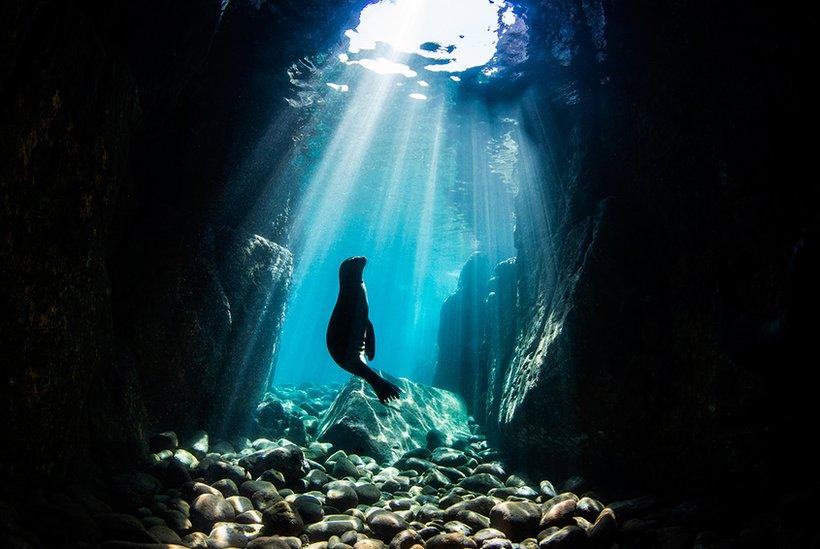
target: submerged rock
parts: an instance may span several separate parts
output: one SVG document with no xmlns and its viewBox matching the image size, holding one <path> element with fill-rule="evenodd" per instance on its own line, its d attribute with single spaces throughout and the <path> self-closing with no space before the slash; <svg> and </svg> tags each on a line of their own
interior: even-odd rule
<svg viewBox="0 0 820 549">
<path fill-rule="evenodd" d="M 467 429 L 467 412 L 463 401 L 451 392 L 411 382 L 405 379 L 396 380 L 402 391 L 401 401 L 394 406 L 381 405 L 367 384 L 359 378 L 353 376 L 342 389 L 320 425 L 317 438 L 352 453 L 371 456 L 380 462 L 393 463 L 409 450 L 426 446 L 429 431 L 436 430 L 452 438 L 467 438 L 470 434 Z M 400 438 L 395 433 L 404 433 Z"/>
</svg>

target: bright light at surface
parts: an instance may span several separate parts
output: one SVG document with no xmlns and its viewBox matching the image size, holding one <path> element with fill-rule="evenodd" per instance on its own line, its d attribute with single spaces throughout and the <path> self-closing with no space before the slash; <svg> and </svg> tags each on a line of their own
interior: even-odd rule
<svg viewBox="0 0 820 549">
<path fill-rule="evenodd" d="M 348 61 L 347 65 L 360 65 L 367 69 L 382 75 L 399 74 L 409 78 L 417 76 L 417 73 L 404 64 L 394 62 L 379 56 L 376 60 L 367 58 L 356 61 Z"/>
<path fill-rule="evenodd" d="M 413 99 L 420 100 L 426 100 L 427 96 L 423 94 L 414 92 L 409 94 L 409 97 Z"/>
<path fill-rule="evenodd" d="M 418 82 L 417 80 L 417 84 L 422 87 L 428 87 L 429 85 L 429 83 L 423 80 L 419 80 Z"/>
<path fill-rule="evenodd" d="M 495 54 L 498 41 L 499 19 L 506 26 L 515 22 L 515 16 L 511 8 L 502 0 L 382 0 L 364 8 L 361 13 L 360 22 L 355 30 L 348 30 L 345 34 L 350 40 L 348 51 L 356 54 L 364 50 L 375 50 L 378 42 L 388 44 L 400 52 L 419 55 L 437 61 L 423 67 L 431 71 L 457 72 L 487 64 Z"/>
<path fill-rule="evenodd" d="M 327 86 L 337 91 L 344 92 L 348 92 L 350 87 L 346 84 L 338 84 L 329 82 L 328 81 Z"/>
</svg>

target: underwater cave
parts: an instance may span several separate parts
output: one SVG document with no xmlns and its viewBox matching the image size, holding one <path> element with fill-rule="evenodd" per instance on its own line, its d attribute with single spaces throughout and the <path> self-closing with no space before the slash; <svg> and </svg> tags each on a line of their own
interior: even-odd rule
<svg viewBox="0 0 820 549">
<path fill-rule="evenodd" d="M 0 353 L 4 373 L 0 505 L 0 546 L 14 548 L 480 549 L 820 547 L 820 533 L 807 514 L 819 493 L 809 446 L 817 415 L 814 333 L 820 308 L 818 245 L 820 187 L 812 177 L 814 101 L 809 68 L 813 19 L 793 8 L 732 1 L 492 0 L 179 0 L 148 5 L 120 0 L 9 0 L 0 7 Z"/>
</svg>

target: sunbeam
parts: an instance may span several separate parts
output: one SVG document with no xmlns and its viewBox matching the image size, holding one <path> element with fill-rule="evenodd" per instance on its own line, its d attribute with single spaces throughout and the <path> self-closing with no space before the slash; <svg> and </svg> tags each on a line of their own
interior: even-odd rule
<svg viewBox="0 0 820 549">
<path fill-rule="evenodd" d="M 494 262 L 513 256 L 513 195 L 510 184 L 487 166 L 493 159 L 493 144 L 504 137 L 508 124 L 484 108 L 455 108 L 460 100 L 459 80 L 453 73 L 488 62 L 494 53 L 505 5 L 480 3 L 480 13 L 458 10 L 462 20 L 446 20 L 448 8 L 422 9 L 424 1 L 372 4 L 362 12 L 359 27 L 346 33 L 350 43 L 335 52 L 301 89 L 316 90 L 305 149 L 316 152 L 309 160 L 295 154 L 279 177 L 299 182 L 302 197 L 292 223 L 291 243 L 296 259 L 292 292 L 282 333 L 281 348 L 273 378 L 275 382 L 340 381 L 347 375 L 333 366 L 325 348 L 324 331 L 337 293 L 337 268 L 344 258 L 360 254 L 369 257 L 364 275 L 379 345 L 375 366 L 397 376 L 427 378 L 436 355 L 436 336 L 441 305 L 455 288 L 461 267 L 474 250 L 485 251 Z M 458 42 L 464 27 L 474 31 L 471 41 Z M 448 35 L 459 44 L 446 50 Z M 430 22 L 431 11 L 445 18 Z M 432 51 L 429 43 L 437 43 L 445 49 Z M 513 173 L 514 159 L 505 159 Z"/>
</svg>

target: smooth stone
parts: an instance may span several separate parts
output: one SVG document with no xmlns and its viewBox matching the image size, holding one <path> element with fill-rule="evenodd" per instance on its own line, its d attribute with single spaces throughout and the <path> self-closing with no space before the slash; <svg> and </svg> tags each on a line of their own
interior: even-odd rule
<svg viewBox="0 0 820 549">
<path fill-rule="evenodd" d="M 209 445 L 209 438 L 207 433 L 203 431 L 196 431 L 184 446 L 201 460 L 208 453 Z"/>
<path fill-rule="evenodd" d="M 239 485 L 238 494 L 247 498 L 251 498 L 253 494 L 260 490 L 277 491 L 276 486 L 271 482 L 263 480 L 247 480 Z"/>
<path fill-rule="evenodd" d="M 433 520 L 444 520 L 444 512 L 436 506 L 431 504 L 422 505 L 416 512 L 417 519 L 423 523 L 427 523 Z"/>
<path fill-rule="evenodd" d="M 577 513 L 589 521 L 595 521 L 604 508 L 602 503 L 590 497 L 581 497 L 577 503 Z"/>
<path fill-rule="evenodd" d="M 454 520 L 449 522 L 445 523 L 444 528 L 445 532 L 450 533 L 459 533 L 469 537 L 473 532 L 475 530 L 463 522 Z"/>
<path fill-rule="evenodd" d="M 325 472 L 318 469 L 313 469 L 309 471 L 305 478 L 308 484 L 308 488 L 316 490 L 321 489 L 324 485 L 332 481 L 332 478 Z"/>
<path fill-rule="evenodd" d="M 566 526 L 575 523 L 572 519 L 577 507 L 576 501 L 572 499 L 566 499 L 551 506 L 544 514 L 540 521 L 540 529 L 548 528 L 552 526 Z"/>
<path fill-rule="evenodd" d="M 301 516 L 305 524 L 310 524 L 318 522 L 322 520 L 324 513 L 321 502 L 318 498 L 310 495 L 300 495 L 295 498 L 291 504 Z"/>
<path fill-rule="evenodd" d="M 331 536 L 340 535 L 350 530 L 354 530 L 357 532 L 362 532 L 364 527 L 362 522 L 359 518 L 348 515 L 328 515 L 320 522 L 308 525 L 305 531 L 311 541 L 327 541 Z"/>
<path fill-rule="evenodd" d="M 436 468 L 434 468 L 429 470 L 422 476 L 421 481 L 422 484 L 436 488 L 443 488 L 451 484 L 451 480 Z"/>
<path fill-rule="evenodd" d="M 231 504 L 234 509 L 236 515 L 249 511 L 253 510 L 254 508 L 253 504 L 250 499 L 242 496 L 230 496 L 225 499 Z"/>
<path fill-rule="evenodd" d="M 418 534 L 425 540 L 428 540 L 434 536 L 441 534 L 441 528 L 436 527 L 432 526 L 428 526 L 417 530 Z"/>
<path fill-rule="evenodd" d="M 478 531 L 472 536 L 476 543 L 480 545 L 484 542 L 491 539 L 501 538 L 505 539 L 506 535 L 501 531 L 497 529 L 493 528 L 485 528 Z"/>
<path fill-rule="evenodd" d="M 230 547 L 245 547 L 249 540 L 257 536 L 259 531 L 257 526 L 227 522 L 220 522 L 215 525 L 208 537 L 208 549 L 215 548 L 222 549 Z"/>
<path fill-rule="evenodd" d="M 235 519 L 237 523 L 244 524 L 261 524 L 263 516 L 261 512 L 255 509 L 239 513 Z"/>
<path fill-rule="evenodd" d="M 467 474 L 460 470 L 452 467 L 439 467 L 438 470 L 440 472 L 449 479 L 451 483 L 456 483 L 466 478 Z"/>
<path fill-rule="evenodd" d="M 276 490 L 262 489 L 254 493 L 251 498 L 252 503 L 256 509 L 262 511 L 266 508 L 278 502 L 283 500 L 283 496 Z"/>
<path fill-rule="evenodd" d="M 549 500 L 557 495 L 557 492 L 550 481 L 546 480 L 542 480 L 539 485 L 539 490 L 540 494 L 545 500 Z"/>
<path fill-rule="evenodd" d="M 260 474 L 257 480 L 262 481 L 266 481 L 272 483 L 277 490 L 284 489 L 287 483 L 284 476 L 281 472 L 271 468 L 264 471 Z"/>
<path fill-rule="evenodd" d="M 360 476 L 360 472 L 354 463 L 346 456 L 342 455 L 337 458 L 333 464 L 331 475 L 340 479 L 344 477 L 350 477 L 357 478 Z"/>
<path fill-rule="evenodd" d="M 382 495 L 381 492 L 377 486 L 371 483 L 360 483 L 354 486 L 354 489 L 356 493 L 360 504 L 371 505 L 380 500 Z"/>
<path fill-rule="evenodd" d="M 392 511 L 396 511 L 409 510 L 414 502 L 410 499 L 408 499 L 394 499 L 388 501 L 388 508 Z"/>
<path fill-rule="evenodd" d="M 340 536 L 338 536 L 339 542 L 344 543 L 351 546 L 355 544 L 361 538 L 359 537 L 365 535 L 359 533 L 354 530 L 351 530 L 344 533 Z"/>
<path fill-rule="evenodd" d="M 432 453 L 429 460 L 439 465 L 456 467 L 460 465 L 464 465 L 468 462 L 468 458 L 462 451 L 444 447 L 437 447 Z"/>
<path fill-rule="evenodd" d="M 240 465 L 251 472 L 253 476 L 261 475 L 265 470 L 274 469 L 282 473 L 286 483 L 294 482 L 303 476 L 308 472 L 309 467 L 300 448 L 292 443 L 286 445 L 258 451 L 246 456 L 239 461 Z M 271 480 L 272 479 L 263 478 L 263 480 Z"/>
<path fill-rule="evenodd" d="M 426 549 L 473 549 L 477 547 L 476 543 L 472 538 L 460 533 L 446 533 L 444 534 L 439 534 L 430 538 L 426 542 Z"/>
<path fill-rule="evenodd" d="M 468 509 L 462 509 L 455 514 L 455 516 L 450 520 L 459 522 L 469 527 L 471 533 L 486 528 L 490 526 L 490 521 L 489 517 Z"/>
<path fill-rule="evenodd" d="M 601 512 L 588 532 L 588 539 L 597 547 L 609 547 L 614 541 L 618 532 L 618 527 L 615 514 L 611 509 L 605 507 Z"/>
<path fill-rule="evenodd" d="M 216 481 L 224 479 L 230 479 L 234 484 L 233 489 L 237 491 L 229 495 L 238 495 L 238 490 L 237 486 L 248 480 L 246 471 L 243 467 L 219 461 L 210 464 L 207 470 L 206 476 L 206 480 L 213 485 Z"/>
<path fill-rule="evenodd" d="M 490 510 L 490 523 L 492 527 L 504 532 L 509 539 L 517 542 L 527 538 L 537 536 L 541 519 L 541 509 L 538 505 L 528 502 L 513 502 L 501 502 Z"/>
<path fill-rule="evenodd" d="M 182 538 L 182 543 L 185 547 L 194 548 L 206 548 L 208 540 L 208 535 L 202 532 L 192 532 Z"/>
<path fill-rule="evenodd" d="M 450 506 L 445 509 L 445 520 L 456 520 L 459 512 L 462 510 L 472 511 L 488 517 L 493 507 L 500 502 L 492 497 L 484 496 L 480 496 L 475 498 L 463 500 Z"/>
<path fill-rule="evenodd" d="M 202 494 L 195 499 L 191 509 L 191 522 L 198 528 L 202 530 L 210 530 L 214 523 L 219 522 L 228 522 L 234 520 L 235 514 L 233 507 L 226 501 L 222 495 Z"/>
<path fill-rule="evenodd" d="M 539 549 L 579 549 L 585 547 L 587 540 L 587 536 L 583 529 L 575 525 L 566 526 L 546 537 L 539 542 Z"/>
<path fill-rule="evenodd" d="M 248 542 L 245 549 L 293 549 L 291 544 L 280 536 L 262 536 Z"/>
<path fill-rule="evenodd" d="M 389 544 L 389 549 L 409 549 L 415 545 L 419 545 L 423 546 L 425 543 L 421 535 L 415 529 L 406 529 L 397 533 L 392 539 Z"/>
<path fill-rule="evenodd" d="M 514 544 L 508 539 L 498 538 L 494 538 L 484 542 L 481 546 L 482 549 L 512 549 Z"/>
<path fill-rule="evenodd" d="M 487 494 L 492 488 L 503 488 L 503 484 L 498 478 L 491 474 L 487 473 L 472 474 L 458 482 L 457 486 L 476 493 Z"/>
<path fill-rule="evenodd" d="M 494 463 L 483 463 L 474 468 L 473 474 L 486 473 L 492 474 L 497 477 L 506 479 L 508 475 L 502 466 L 498 463 L 492 462 Z"/>
<path fill-rule="evenodd" d="M 216 489 L 226 498 L 238 495 L 239 491 L 235 482 L 230 479 L 225 478 L 215 481 L 210 486 Z"/>
<path fill-rule="evenodd" d="M 431 468 L 435 467 L 435 464 L 429 460 L 417 457 L 411 457 L 403 461 L 405 469 L 410 469 L 420 471 L 425 471 Z"/>
<path fill-rule="evenodd" d="M 385 543 L 380 540 L 376 539 L 364 539 L 356 542 L 353 546 L 354 549 L 385 549 L 386 547 Z"/>
<path fill-rule="evenodd" d="M 174 458 L 184 465 L 189 470 L 196 468 L 199 464 L 199 460 L 190 452 L 182 448 L 178 448 L 174 453 Z"/>
<path fill-rule="evenodd" d="M 200 495 L 205 494 L 209 494 L 218 496 L 222 496 L 220 491 L 202 482 L 195 482 L 193 483 L 182 487 L 182 491 L 186 498 L 190 500 L 195 498 Z"/>
<path fill-rule="evenodd" d="M 326 504 L 342 511 L 355 507 L 359 502 L 357 494 L 354 487 L 350 483 L 342 481 L 336 481 L 328 485 Z"/>
<path fill-rule="evenodd" d="M 369 515 L 366 520 L 368 526 L 373 533 L 375 537 L 387 543 L 391 541 L 396 534 L 408 528 L 407 522 L 401 517 L 394 512 L 386 511 L 378 511 Z"/>
<path fill-rule="evenodd" d="M 262 509 L 262 514 L 263 534 L 267 535 L 292 536 L 297 536 L 301 534 L 304 528 L 304 524 L 300 514 L 286 501 L 282 500 Z"/>
</svg>

